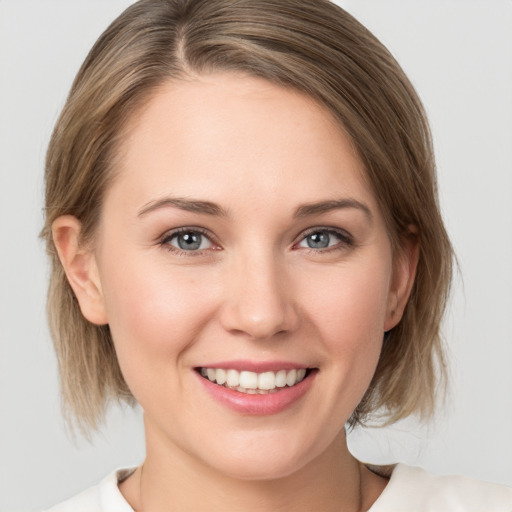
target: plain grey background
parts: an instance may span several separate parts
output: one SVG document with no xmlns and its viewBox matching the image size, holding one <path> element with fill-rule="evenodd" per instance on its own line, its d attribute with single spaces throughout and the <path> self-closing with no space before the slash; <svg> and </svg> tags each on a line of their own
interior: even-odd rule
<svg viewBox="0 0 512 512">
<path fill-rule="evenodd" d="M 415 84 L 430 116 L 437 150 L 442 209 L 458 256 L 463 280 L 457 277 L 445 331 L 451 361 L 452 389 L 447 405 L 428 428 L 409 420 L 383 430 L 358 430 L 349 439 L 353 452 L 363 460 L 375 463 L 403 461 L 440 473 L 457 473 L 512 485 L 512 29 L 512 0 L 342 0 L 338 2 L 367 26 L 390 48 Z M 25 511 L 43 509 L 93 484 L 116 467 L 139 464 L 144 453 L 140 411 L 113 410 L 102 433 L 94 437 L 93 444 L 67 436 L 60 416 L 56 364 L 44 316 L 47 267 L 43 247 L 37 236 L 42 224 L 42 180 L 44 153 L 51 131 L 75 73 L 90 47 L 110 21 L 132 2 L 127 0 L 0 0 L 0 510 Z"/>
</svg>

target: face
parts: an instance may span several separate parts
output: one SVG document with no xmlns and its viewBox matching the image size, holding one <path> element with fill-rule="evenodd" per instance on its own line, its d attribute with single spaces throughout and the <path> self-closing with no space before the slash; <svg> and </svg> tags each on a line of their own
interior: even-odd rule
<svg viewBox="0 0 512 512">
<path fill-rule="evenodd" d="M 344 433 L 344 425 L 369 385 L 380 354 L 383 333 L 397 322 L 396 308 L 406 278 L 393 262 L 390 242 L 375 198 L 363 178 L 363 167 L 346 136 L 327 111 L 307 97 L 258 79 L 232 74 L 214 74 L 187 81 L 178 81 L 165 85 L 131 121 L 126 131 L 115 179 L 106 196 L 94 249 L 95 281 L 106 321 L 110 326 L 122 371 L 132 392 L 144 410 L 147 435 L 170 451 L 180 451 L 196 462 L 222 472 L 244 478 L 271 478 L 287 475 L 323 457 Z"/>
</svg>

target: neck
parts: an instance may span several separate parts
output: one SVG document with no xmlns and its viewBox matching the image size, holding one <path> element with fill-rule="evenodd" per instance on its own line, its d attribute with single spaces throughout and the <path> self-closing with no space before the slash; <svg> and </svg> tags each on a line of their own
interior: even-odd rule
<svg viewBox="0 0 512 512">
<path fill-rule="evenodd" d="M 349 511 L 366 510 L 381 492 L 385 484 L 381 482 L 379 490 L 375 485 L 375 475 L 370 474 L 348 451 L 345 435 L 342 431 L 329 447 L 319 456 L 289 475 L 274 478 L 253 480 L 236 478 L 222 473 L 198 460 L 153 431 L 146 429 L 147 456 L 144 464 L 127 480 L 120 485 L 120 490 L 136 512 L 161 512 L 173 510 L 245 511 L 249 512 L 290 510 L 299 511 L 321 510 L 325 512 L 344 510 Z"/>
</svg>

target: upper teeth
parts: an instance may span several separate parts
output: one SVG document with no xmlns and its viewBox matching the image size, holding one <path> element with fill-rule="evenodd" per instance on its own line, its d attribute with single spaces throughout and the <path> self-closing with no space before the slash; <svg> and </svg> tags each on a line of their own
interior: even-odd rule
<svg viewBox="0 0 512 512">
<path fill-rule="evenodd" d="M 212 382 L 232 388 L 238 388 L 258 390 L 271 390 L 288 386 L 293 386 L 303 380 L 306 373 L 306 369 L 280 370 L 276 372 L 269 371 L 261 373 L 257 373 L 249 371 L 239 371 L 232 369 L 203 368 L 201 370 L 201 374 Z"/>
</svg>

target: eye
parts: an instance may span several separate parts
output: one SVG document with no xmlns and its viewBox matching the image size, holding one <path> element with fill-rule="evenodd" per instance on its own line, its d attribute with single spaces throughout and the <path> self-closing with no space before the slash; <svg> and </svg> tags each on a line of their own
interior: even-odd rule
<svg viewBox="0 0 512 512">
<path fill-rule="evenodd" d="M 313 249 L 326 249 L 340 245 L 348 246 L 352 244 L 350 237 L 338 231 L 327 229 L 318 229 L 308 233 L 299 243 L 298 247 Z"/>
<path fill-rule="evenodd" d="M 201 231 L 188 229 L 180 231 L 171 234 L 162 240 L 162 245 L 166 244 L 178 250 L 191 252 L 211 249 L 213 245 L 212 241 L 203 233 Z"/>
</svg>

